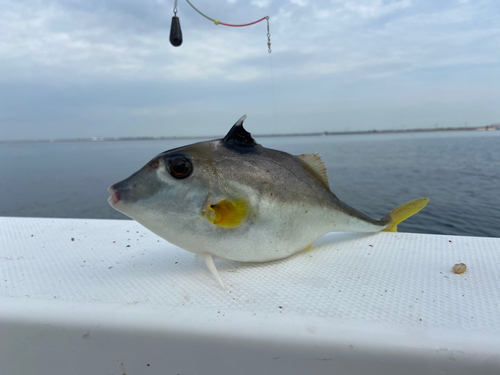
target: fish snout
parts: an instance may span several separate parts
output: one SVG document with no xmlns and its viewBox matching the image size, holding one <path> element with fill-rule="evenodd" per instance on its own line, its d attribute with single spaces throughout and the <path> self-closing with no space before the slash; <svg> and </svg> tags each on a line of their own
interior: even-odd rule
<svg viewBox="0 0 500 375">
<path fill-rule="evenodd" d="M 109 191 L 110 196 L 108 199 L 108 201 L 112 206 L 117 204 L 120 201 L 121 191 L 116 185 L 118 184 L 116 184 L 108 188 L 108 193 Z"/>
</svg>

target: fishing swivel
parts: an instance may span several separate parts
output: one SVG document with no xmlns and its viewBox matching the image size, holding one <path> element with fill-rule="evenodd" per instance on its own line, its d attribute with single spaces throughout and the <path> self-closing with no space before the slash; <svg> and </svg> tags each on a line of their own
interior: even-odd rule
<svg viewBox="0 0 500 375">
<path fill-rule="evenodd" d="M 270 53 L 272 52 L 271 45 L 271 38 L 269 22 L 269 16 L 266 16 L 267 24 L 267 33 L 268 43 L 267 41 L 268 49 L 268 53 Z"/>
</svg>

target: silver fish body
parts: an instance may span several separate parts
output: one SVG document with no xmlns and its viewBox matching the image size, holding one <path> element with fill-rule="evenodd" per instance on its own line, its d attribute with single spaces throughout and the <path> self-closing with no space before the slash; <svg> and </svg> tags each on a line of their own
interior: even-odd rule
<svg viewBox="0 0 500 375">
<path fill-rule="evenodd" d="M 248 262 L 264 262 L 285 258 L 305 249 L 326 233 L 336 231 L 377 232 L 394 225 L 394 218 L 389 214 L 380 220 L 375 220 L 343 203 L 330 190 L 323 165 L 320 158 L 314 155 L 295 156 L 281 151 L 269 149 L 258 145 L 242 127 L 243 117 L 233 127 L 224 139 L 202 142 L 167 151 L 158 155 L 135 174 L 109 188 L 111 205 L 166 240 L 184 249 L 203 256 L 214 276 L 222 283 L 213 266 L 212 256 L 232 260 Z"/>
</svg>

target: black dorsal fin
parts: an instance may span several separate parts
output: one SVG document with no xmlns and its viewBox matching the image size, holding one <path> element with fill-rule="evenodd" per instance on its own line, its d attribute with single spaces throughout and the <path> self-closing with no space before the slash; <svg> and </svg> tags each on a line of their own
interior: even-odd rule
<svg viewBox="0 0 500 375">
<path fill-rule="evenodd" d="M 258 145 L 252 137 L 250 133 L 246 131 L 243 127 L 243 122 L 248 116 L 244 115 L 236 122 L 227 134 L 222 140 L 227 143 L 234 144 L 241 147 L 253 147 Z"/>
</svg>

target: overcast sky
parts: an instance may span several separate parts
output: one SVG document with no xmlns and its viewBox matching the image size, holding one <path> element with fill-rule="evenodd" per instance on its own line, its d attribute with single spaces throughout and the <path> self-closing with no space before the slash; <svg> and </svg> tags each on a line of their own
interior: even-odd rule
<svg viewBox="0 0 500 375">
<path fill-rule="evenodd" d="M 479 126 L 500 122 L 500 1 L 372 0 L 347 1 L 305 0 L 192 0 L 193 4 L 210 16 L 226 23 L 245 23 L 270 15 L 272 54 L 267 53 L 266 22 L 244 28 L 217 26 L 199 15 L 183 0 L 179 0 L 178 11 L 184 38 L 183 46 L 175 48 L 168 42 L 174 0 L 0 0 L 0 140 L 130 136 L 223 135 L 241 115 L 247 114 L 246 128 L 254 134 L 433 127 L 437 126 Z"/>
</svg>

